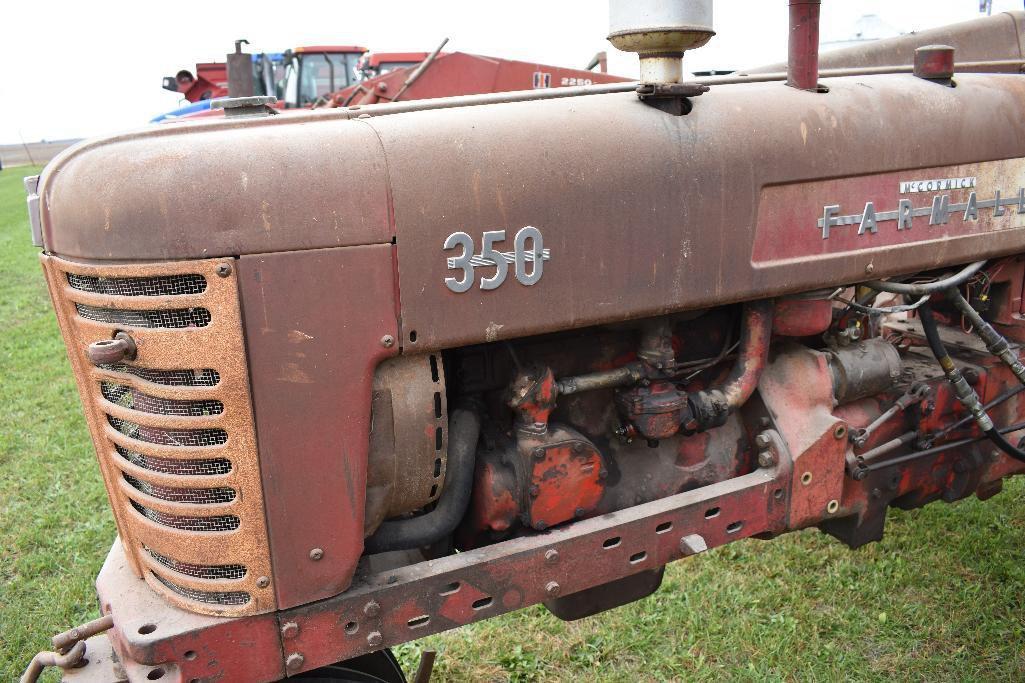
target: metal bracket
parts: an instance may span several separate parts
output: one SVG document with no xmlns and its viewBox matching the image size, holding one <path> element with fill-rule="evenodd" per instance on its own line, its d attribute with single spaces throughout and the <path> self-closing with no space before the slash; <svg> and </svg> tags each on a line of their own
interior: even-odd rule
<svg viewBox="0 0 1025 683">
<path fill-rule="evenodd" d="M 43 242 L 40 215 L 40 203 L 38 193 L 39 175 L 24 177 L 24 185 L 27 196 L 27 206 L 30 225 L 32 246 L 43 247 Z"/>
<path fill-rule="evenodd" d="M 699 96 L 709 90 L 709 86 L 697 83 L 641 83 L 636 89 L 639 99 L 646 104 L 678 116 L 687 114 L 692 110 L 692 104 L 689 98 Z"/>
</svg>

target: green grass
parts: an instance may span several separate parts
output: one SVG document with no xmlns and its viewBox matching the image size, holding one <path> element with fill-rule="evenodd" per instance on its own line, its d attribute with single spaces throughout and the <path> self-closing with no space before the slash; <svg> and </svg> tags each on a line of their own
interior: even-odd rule
<svg viewBox="0 0 1025 683">
<path fill-rule="evenodd" d="M 940 503 L 913 512 L 892 511 L 885 541 L 854 552 L 813 530 L 767 542 L 743 541 L 671 566 L 662 590 L 641 602 L 568 625 L 536 607 L 399 647 L 398 653 L 409 671 L 425 645 L 440 650 L 436 680 L 596 680 L 611 681 L 682 680 L 1025 680 L 1025 518 L 1023 482 L 1014 479 L 1002 494 L 984 503 L 971 499 L 951 506 Z M 0 667 L 0 681 L 12 681 L 49 636 L 96 615 L 92 583 L 115 532 L 35 251 L 29 244 L 21 179 L 29 169 L 0 171 Z"/>
</svg>

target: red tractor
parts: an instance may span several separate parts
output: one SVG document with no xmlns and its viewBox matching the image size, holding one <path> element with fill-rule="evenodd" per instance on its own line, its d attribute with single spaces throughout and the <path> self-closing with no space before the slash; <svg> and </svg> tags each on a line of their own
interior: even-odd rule
<svg viewBox="0 0 1025 683">
<path fill-rule="evenodd" d="M 684 80 L 680 58 L 712 37 L 711 2 L 611 1 L 611 42 L 640 55 L 642 80 L 341 108 L 276 116 L 250 105 L 226 109 L 232 116 L 84 142 L 66 151 L 29 184 L 33 231 L 120 535 L 96 581 L 100 618 L 61 636 L 33 661 L 25 680 L 56 663 L 69 683 L 125 681 L 405 680 L 386 648 L 541 602 L 562 619 L 578 619 L 638 599 L 658 589 L 666 564 L 738 540 L 816 527 L 854 548 L 882 538 L 888 509 L 998 494 L 1005 478 L 1025 471 L 1025 117 L 1021 11 L 946 30 L 944 46 L 929 32 L 861 48 L 867 65 L 818 67 L 818 1 L 790 0 L 790 51 L 785 70 Z M 363 95 L 392 101 L 428 80 L 454 53 Z M 973 43 L 969 60 L 957 59 L 962 41 Z"/>
</svg>

